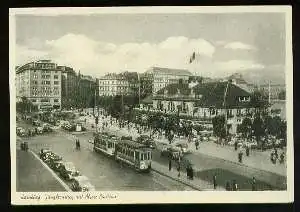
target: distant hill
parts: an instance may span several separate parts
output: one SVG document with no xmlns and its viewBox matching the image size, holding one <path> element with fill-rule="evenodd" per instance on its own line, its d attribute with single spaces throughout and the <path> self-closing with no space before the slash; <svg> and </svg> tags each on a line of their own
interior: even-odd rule
<svg viewBox="0 0 300 212">
<path fill-rule="evenodd" d="M 241 76 L 247 83 L 252 84 L 265 84 L 269 82 L 270 80 L 271 84 L 285 84 L 285 74 L 283 70 L 277 69 L 264 69 L 262 70 L 248 70 L 239 72 L 234 74 L 235 75 L 241 75 Z"/>
</svg>

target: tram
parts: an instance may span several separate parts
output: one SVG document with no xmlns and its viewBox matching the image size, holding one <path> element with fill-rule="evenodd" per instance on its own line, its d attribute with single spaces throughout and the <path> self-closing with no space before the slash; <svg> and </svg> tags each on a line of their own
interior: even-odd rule
<svg viewBox="0 0 300 212">
<path fill-rule="evenodd" d="M 99 151 L 109 156 L 114 156 L 115 154 L 115 148 L 117 141 L 118 143 L 118 139 L 116 136 L 107 134 L 108 133 L 105 133 L 101 134 L 97 134 L 94 139 L 94 151 L 98 152 Z"/>
<path fill-rule="evenodd" d="M 115 156 L 115 160 L 123 162 L 134 168 L 138 171 L 145 172 L 150 172 L 151 168 L 152 152 L 152 150 L 145 145 L 129 140 L 122 140 L 117 143 L 116 147 Z"/>
</svg>

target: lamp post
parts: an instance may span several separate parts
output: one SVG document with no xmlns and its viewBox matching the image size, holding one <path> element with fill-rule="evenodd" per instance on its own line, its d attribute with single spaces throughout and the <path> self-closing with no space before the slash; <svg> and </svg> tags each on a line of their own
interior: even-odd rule
<svg viewBox="0 0 300 212">
<path fill-rule="evenodd" d="M 96 102 L 97 102 L 97 97 L 96 92 L 97 86 L 93 86 L 95 87 L 94 92 L 94 104 L 93 111 L 93 115 L 95 119 L 95 129 L 96 133 L 98 133 L 98 129 L 99 113 L 99 107 Z M 96 110 L 96 106 L 97 108 L 97 115 L 95 111 Z"/>
</svg>

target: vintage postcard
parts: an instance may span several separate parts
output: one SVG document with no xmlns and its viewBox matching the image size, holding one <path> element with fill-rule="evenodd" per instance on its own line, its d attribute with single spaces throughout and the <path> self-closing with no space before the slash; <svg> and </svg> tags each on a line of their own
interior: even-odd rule
<svg viewBox="0 0 300 212">
<path fill-rule="evenodd" d="M 204 203 L 277 203 L 294 201 L 293 114 L 292 11 L 290 6 L 249 6 L 245 7 L 147 7 L 91 8 L 28 8 L 10 9 L 10 56 L 11 172 L 11 197 L 13 205 L 58 204 Z"/>
</svg>

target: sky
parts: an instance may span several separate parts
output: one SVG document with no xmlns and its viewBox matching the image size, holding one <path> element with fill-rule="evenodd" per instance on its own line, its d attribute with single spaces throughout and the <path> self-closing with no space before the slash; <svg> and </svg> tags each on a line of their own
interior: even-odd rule
<svg viewBox="0 0 300 212">
<path fill-rule="evenodd" d="M 98 77 L 110 72 L 134 71 L 143 72 L 152 66 L 187 69 L 198 74 L 209 77 L 223 77 L 238 72 L 249 72 L 258 73 L 262 71 L 271 74 L 275 71 L 284 73 L 285 57 L 285 14 L 274 13 L 196 14 L 189 14 L 108 14 L 48 16 L 16 15 L 16 61 L 18 66 L 34 60 L 50 59 L 59 64 L 69 66 L 82 73 Z M 197 57 L 193 63 L 189 65 L 189 59 L 194 51 Z"/>
</svg>

